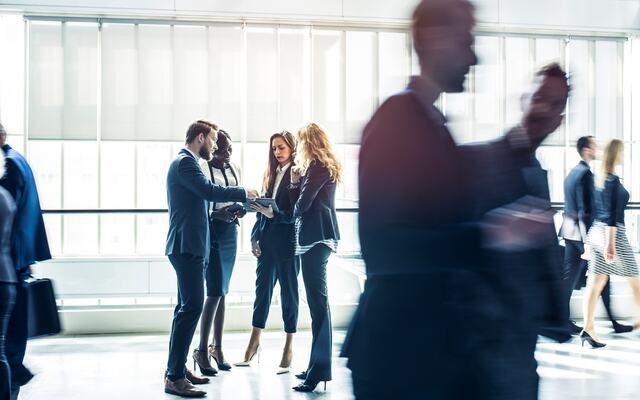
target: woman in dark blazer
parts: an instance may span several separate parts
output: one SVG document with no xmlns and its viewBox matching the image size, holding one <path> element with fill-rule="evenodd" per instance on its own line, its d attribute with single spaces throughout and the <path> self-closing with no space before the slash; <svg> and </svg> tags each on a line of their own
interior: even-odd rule
<svg viewBox="0 0 640 400">
<path fill-rule="evenodd" d="M 296 376 L 305 381 L 292 389 L 297 391 L 312 392 L 319 382 L 331 380 L 331 364 L 332 342 L 331 321 L 327 290 L 326 266 L 330 255 L 337 250 L 338 239 L 340 239 L 335 208 L 335 200 L 336 184 L 342 181 L 342 168 L 334 153 L 327 135 L 319 125 L 311 123 L 297 131 L 298 143 L 296 161 L 296 168 L 292 170 L 291 183 L 291 196 L 295 199 L 294 216 L 296 220 L 296 255 L 301 256 L 301 268 L 312 321 L 312 346 L 310 359 L 307 370 Z M 299 196 L 296 192 L 298 185 Z"/>
<path fill-rule="evenodd" d="M 235 365 L 248 367 L 260 350 L 260 335 L 265 326 L 276 281 L 280 283 L 282 315 L 286 339 L 278 374 L 289 372 L 293 354 L 292 349 L 293 337 L 297 327 L 299 298 L 298 289 L 299 257 L 295 256 L 295 234 L 293 212 L 294 204 L 289 193 L 290 175 L 296 146 L 294 137 L 288 130 L 272 135 L 270 139 L 269 160 L 263 181 L 263 196 L 275 199 L 279 211 L 275 213 L 271 207 L 264 207 L 256 203 L 252 206 L 257 212 L 256 221 L 251 234 L 252 254 L 257 257 L 256 297 L 254 302 L 251 337 L 245 353 L 244 361 Z M 292 194 L 297 199 L 297 193 Z"/>
<path fill-rule="evenodd" d="M 205 271 L 206 291 L 207 296 L 202 312 L 200 324 L 200 340 L 198 348 L 194 349 L 193 356 L 194 364 L 198 365 L 203 374 L 211 376 L 217 373 L 216 368 L 211 365 L 210 359 L 214 360 L 219 370 L 227 371 L 231 369 L 231 365 L 225 361 L 222 349 L 222 338 L 225 315 L 225 298 L 229 291 L 229 284 L 235 263 L 237 250 L 237 236 L 238 218 L 242 218 L 246 213 L 238 203 L 230 202 L 221 203 L 217 202 L 211 202 L 209 211 L 210 247 L 209 261 Z M 219 130 L 216 143 L 217 148 L 209 162 L 200 164 L 203 172 L 214 184 L 224 187 L 239 186 L 241 179 L 240 169 L 230 160 L 233 150 L 231 136 L 225 130 Z M 213 338 L 212 343 L 208 345 L 209 331 L 213 331 Z"/>
<path fill-rule="evenodd" d="M 0 399 L 9 399 L 11 394 L 10 377 L 10 369 L 5 352 L 5 339 L 8 327 L 9 318 L 15 301 L 17 279 L 11 255 L 11 235 L 16 208 L 11 194 L 0 185 Z M 2 178 L 5 172 L 3 151 L 0 151 L 0 178 Z"/>
</svg>

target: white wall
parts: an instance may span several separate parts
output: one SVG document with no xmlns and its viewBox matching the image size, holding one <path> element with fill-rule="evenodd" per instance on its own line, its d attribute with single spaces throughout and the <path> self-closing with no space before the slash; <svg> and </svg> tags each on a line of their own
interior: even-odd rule
<svg viewBox="0 0 640 400">
<path fill-rule="evenodd" d="M 113 15 L 178 16 L 210 15 L 209 16 L 258 18 L 263 17 L 275 17 L 314 20 L 386 20 L 407 21 L 417 0 L 397 0 L 391 1 L 373 0 L 248 0 L 240 1 L 218 0 L 38 0 L 10 0 L 0 2 L 0 7 L 21 11 L 51 13 L 73 13 Z M 623 31 L 640 30 L 640 0 L 473 0 L 478 6 L 478 19 L 480 23 L 513 26 L 533 26 L 557 29 L 603 30 Z"/>
</svg>

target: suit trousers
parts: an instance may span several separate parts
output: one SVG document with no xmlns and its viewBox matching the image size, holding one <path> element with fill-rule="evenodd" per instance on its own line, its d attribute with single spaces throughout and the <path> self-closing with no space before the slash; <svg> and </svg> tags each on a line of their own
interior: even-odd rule
<svg viewBox="0 0 640 400">
<path fill-rule="evenodd" d="M 257 328 L 264 329 L 269 312 L 273 291 L 276 281 L 280 283 L 281 295 L 282 319 L 283 319 L 285 332 L 290 333 L 295 333 L 297 329 L 298 311 L 299 306 L 298 283 L 298 275 L 300 267 L 299 257 L 295 256 L 291 258 L 283 260 L 279 260 L 266 249 L 261 249 L 264 251 L 257 260 L 256 279 L 256 296 L 253 309 L 253 314 L 252 325 Z"/>
<path fill-rule="evenodd" d="M 16 390 L 32 377 L 31 373 L 24 367 L 23 363 L 25 355 L 28 336 L 28 284 L 25 282 L 29 275 L 28 270 L 22 272 L 18 272 L 18 278 L 19 282 L 15 285 L 16 290 L 14 306 L 10 316 L 5 341 L 5 347 L 6 355 L 11 371 L 12 382 L 11 387 Z"/>
<path fill-rule="evenodd" d="M 10 316 L 15 303 L 16 289 L 15 283 L 10 283 L 0 282 L 0 400 L 9 400 L 11 395 L 11 372 L 5 352 L 5 338 L 8 327 Z"/>
<path fill-rule="evenodd" d="M 203 257 L 189 254 L 174 254 L 168 256 L 177 276 L 177 304 L 175 309 L 171 328 L 167 369 L 167 375 L 170 380 L 174 381 L 185 377 L 186 369 L 185 365 L 193 336 L 203 307 L 204 297 L 204 276 L 205 262 Z"/>
<path fill-rule="evenodd" d="M 326 268 L 332 250 L 324 244 L 317 244 L 301 256 L 301 267 L 307 300 L 312 320 L 312 345 L 309 364 L 307 370 L 307 379 L 311 381 L 329 381 L 332 377 L 331 371 L 332 349 L 332 329 L 330 309 L 328 299 Z"/>
<path fill-rule="evenodd" d="M 564 265 L 564 269 L 565 293 L 568 302 L 570 299 L 573 291 L 582 277 L 586 274 L 587 268 L 587 261 L 580 258 L 584 251 L 584 244 L 579 241 L 565 239 Z"/>
<path fill-rule="evenodd" d="M 537 333 L 526 321 L 514 321 L 506 311 L 500 293 L 496 293 L 490 282 L 475 271 L 461 266 L 460 268 L 413 275 L 369 276 L 345 343 L 343 355 L 349 357 L 348 366 L 352 372 L 355 399 L 362 400 L 401 399 L 406 400 L 514 400 L 536 400 L 538 380 L 534 355 Z"/>
</svg>

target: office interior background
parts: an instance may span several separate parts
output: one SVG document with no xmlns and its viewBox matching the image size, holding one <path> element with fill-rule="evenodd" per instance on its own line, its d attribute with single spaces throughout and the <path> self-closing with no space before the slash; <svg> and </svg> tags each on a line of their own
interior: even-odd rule
<svg viewBox="0 0 640 400">
<path fill-rule="evenodd" d="M 328 0 L 318 1 L 268 0 L 224 1 L 190 0 L 23 0 L 0 1 L 0 119 L 8 131 L 8 142 L 27 157 L 35 174 L 54 260 L 35 266 L 35 275 L 54 279 L 64 329 L 66 335 L 87 334 L 168 332 L 175 299 L 175 274 L 163 253 L 168 223 L 165 184 L 167 167 L 183 144 L 188 123 L 203 116 L 218 123 L 234 139 L 233 160 L 242 168 L 242 184 L 259 188 L 266 160 L 269 135 L 284 128 L 293 132 L 306 121 L 317 121 L 327 129 L 344 166 L 346 179 L 338 189 L 339 222 L 342 235 L 338 253 L 329 262 L 329 292 L 335 329 L 347 328 L 364 283 L 364 264 L 360 261 L 357 225 L 358 190 L 357 181 L 359 141 L 364 124 L 386 97 L 404 88 L 410 75 L 420 72 L 407 28 L 415 1 Z M 493 139 L 520 120 L 520 95 L 526 91 L 537 68 L 554 60 L 571 74 L 572 89 L 564 125 L 541 146 L 537 155 L 548 172 L 552 202 L 563 202 L 563 178 L 579 159 L 574 147 L 578 137 L 593 134 L 600 143 L 615 137 L 625 142 L 625 162 L 621 174 L 634 202 L 640 199 L 640 0 L 476 0 L 478 25 L 475 47 L 481 63 L 470 72 L 464 94 L 444 95 L 437 101 L 459 143 Z M 238 259 L 227 300 L 227 331 L 250 329 L 256 262 L 250 251 L 249 234 L 255 218 L 250 214 L 241 221 Z M 613 285 L 614 299 L 623 318 L 633 315 L 627 285 Z M 636 252 L 640 246 L 639 211 L 629 210 L 626 229 Z M 303 295 L 300 328 L 310 326 Z M 279 312 L 271 312 L 269 327 L 280 330 Z M 578 292 L 572 311 L 579 318 L 581 300 Z M 403 152 L 394 146 L 390 136 L 389 151 Z"/>
</svg>

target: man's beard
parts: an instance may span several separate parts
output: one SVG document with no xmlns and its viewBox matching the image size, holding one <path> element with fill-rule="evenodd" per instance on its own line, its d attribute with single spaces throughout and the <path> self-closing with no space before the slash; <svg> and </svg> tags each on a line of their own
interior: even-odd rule
<svg viewBox="0 0 640 400">
<path fill-rule="evenodd" d="M 201 147 L 199 151 L 199 156 L 205 160 L 210 161 L 212 155 L 209 149 L 204 147 Z"/>
</svg>

